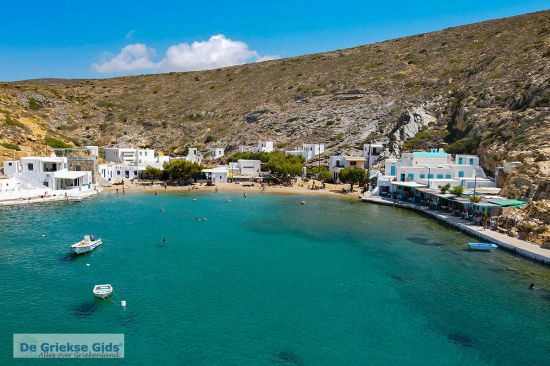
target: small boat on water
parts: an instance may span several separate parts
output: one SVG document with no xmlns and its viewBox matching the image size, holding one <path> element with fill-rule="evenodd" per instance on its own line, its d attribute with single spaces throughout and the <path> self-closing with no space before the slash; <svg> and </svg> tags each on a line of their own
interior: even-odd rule
<svg viewBox="0 0 550 366">
<path fill-rule="evenodd" d="M 113 290 L 113 288 L 111 284 L 100 284 L 94 286 L 93 291 L 94 296 L 98 297 L 103 299 L 108 297 L 112 294 Z"/>
<path fill-rule="evenodd" d="M 94 249 L 98 246 L 102 244 L 102 242 L 101 238 L 95 239 L 93 236 L 89 235 L 85 235 L 83 240 L 72 245 L 71 246 L 72 249 L 74 253 L 79 254 L 80 254 L 92 251 Z"/>
<path fill-rule="evenodd" d="M 498 246 L 494 244 L 486 243 L 474 243 L 470 242 L 472 243 L 468 243 L 468 247 L 471 249 L 475 250 L 488 251 L 498 248 Z"/>
</svg>

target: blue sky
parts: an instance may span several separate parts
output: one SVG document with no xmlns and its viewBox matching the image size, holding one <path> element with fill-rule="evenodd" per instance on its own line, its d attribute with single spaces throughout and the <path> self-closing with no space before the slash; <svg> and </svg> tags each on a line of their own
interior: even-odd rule
<svg viewBox="0 0 550 366">
<path fill-rule="evenodd" d="M 34 1 L 6 1 L 2 6 L 3 17 L 0 23 L 0 80 L 7 81 L 46 77 L 80 78 L 213 68 L 225 65 L 306 54 L 350 47 L 453 26 L 541 10 L 550 9 L 550 1 L 477 0 L 371 1 L 367 0 L 327 1 L 191 1 Z"/>
</svg>

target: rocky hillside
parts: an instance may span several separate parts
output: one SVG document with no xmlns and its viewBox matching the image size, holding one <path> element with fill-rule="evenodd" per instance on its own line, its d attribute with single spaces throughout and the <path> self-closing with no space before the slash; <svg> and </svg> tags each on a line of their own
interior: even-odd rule
<svg viewBox="0 0 550 366">
<path fill-rule="evenodd" d="M 504 161 L 524 161 L 522 168 L 506 177 L 507 192 L 511 197 L 534 199 L 549 198 L 548 182 L 550 141 L 550 10 L 443 30 L 344 50 L 207 71 L 136 76 L 99 80 L 42 80 L 0 84 L 0 159 L 31 153 L 42 153 L 47 147 L 78 144 L 150 146 L 171 154 L 181 153 L 189 144 L 204 147 L 219 145 L 234 150 L 240 144 L 254 144 L 259 139 L 274 139 L 280 148 L 293 147 L 303 142 L 326 142 L 329 152 L 351 153 L 360 149 L 366 141 L 387 137 L 392 141 L 386 155 L 398 155 L 401 151 L 445 145 L 449 152 L 478 152 L 489 175 Z"/>
</svg>

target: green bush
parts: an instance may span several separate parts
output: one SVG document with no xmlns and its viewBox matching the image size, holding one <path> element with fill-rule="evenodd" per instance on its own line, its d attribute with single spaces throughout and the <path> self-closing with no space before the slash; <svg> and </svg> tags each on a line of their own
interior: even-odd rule
<svg viewBox="0 0 550 366">
<path fill-rule="evenodd" d="M 420 148 L 426 148 L 436 146 L 442 143 L 443 139 L 445 139 L 450 133 L 446 130 L 424 130 L 419 132 L 411 139 L 407 140 L 403 146 L 404 149 L 408 150 L 412 150 Z"/>
<path fill-rule="evenodd" d="M 450 193 L 456 196 L 456 197 L 460 197 L 463 193 L 464 192 L 464 188 L 461 186 L 454 186 L 450 191 Z"/>
<path fill-rule="evenodd" d="M 31 98 L 28 101 L 28 105 L 29 109 L 34 110 L 38 110 L 42 108 L 43 107 L 41 103 L 37 102 L 35 99 Z"/>
<path fill-rule="evenodd" d="M 438 185 L 438 187 L 441 193 L 444 194 L 451 188 L 451 184 L 449 183 L 448 183 L 444 185 Z"/>
<path fill-rule="evenodd" d="M 473 195 L 469 196 L 469 201 L 473 203 L 479 203 L 481 200 L 481 196 L 476 195 Z"/>
<path fill-rule="evenodd" d="M 45 144 L 53 148 L 70 148 L 71 146 L 56 138 L 52 137 L 46 137 L 45 140 Z"/>
<path fill-rule="evenodd" d="M 21 151 L 20 147 L 18 145 L 9 143 L 0 143 L 0 146 L 3 146 L 5 148 L 17 151 Z"/>
<path fill-rule="evenodd" d="M 480 143 L 480 138 L 473 138 L 465 137 L 454 142 L 444 147 L 444 149 L 447 153 L 454 154 L 470 154 L 475 153 Z"/>
</svg>

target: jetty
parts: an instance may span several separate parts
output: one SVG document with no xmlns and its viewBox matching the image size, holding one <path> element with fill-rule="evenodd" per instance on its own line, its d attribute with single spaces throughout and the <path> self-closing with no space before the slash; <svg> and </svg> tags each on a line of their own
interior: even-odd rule
<svg viewBox="0 0 550 366">
<path fill-rule="evenodd" d="M 482 226 L 472 224 L 471 222 L 447 213 L 436 211 L 432 209 L 415 204 L 397 201 L 392 199 L 378 196 L 371 196 L 363 195 L 360 199 L 365 202 L 388 206 L 399 207 L 416 211 L 433 218 L 472 236 L 487 242 L 495 244 L 514 253 L 542 263 L 546 265 L 550 265 L 550 250 L 542 248 L 536 245 L 520 239 L 511 237 L 505 234 L 494 231 L 488 229 L 484 230 Z"/>
</svg>

